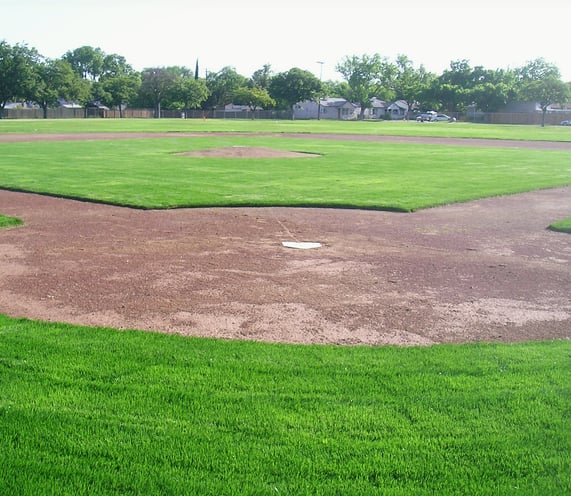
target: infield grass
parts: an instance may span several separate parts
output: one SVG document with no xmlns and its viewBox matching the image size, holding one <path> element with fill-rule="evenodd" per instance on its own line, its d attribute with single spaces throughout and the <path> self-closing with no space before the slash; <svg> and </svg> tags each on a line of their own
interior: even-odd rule
<svg viewBox="0 0 571 496">
<path fill-rule="evenodd" d="M 342 495 L 562 495 L 571 493 L 571 448 L 569 398 L 571 394 L 571 343 L 563 341 L 503 345 L 491 344 L 398 348 L 283 345 L 187 338 L 143 332 L 85 328 L 0 317 L 0 494 L 36 495 L 234 495 L 239 494 Z"/>
<path fill-rule="evenodd" d="M 22 220 L 14 217 L 5 216 L 1 214 L 0 215 L 0 228 L 18 226 L 23 224 Z"/>
<path fill-rule="evenodd" d="M 555 231 L 569 233 L 571 233 L 571 217 L 557 222 L 555 222 L 549 226 L 549 228 Z"/>
<path fill-rule="evenodd" d="M 213 136 L 117 140 L 20 143 L 0 143 L 0 187 L 142 208 L 202 207 L 207 206 L 299 206 L 389 209 L 408 211 L 456 202 L 571 184 L 570 152 L 554 151 L 380 143 L 264 137 Z M 273 159 L 201 158 L 176 155 L 180 152 L 229 146 L 254 146 L 317 153 L 320 157 Z"/>
</svg>

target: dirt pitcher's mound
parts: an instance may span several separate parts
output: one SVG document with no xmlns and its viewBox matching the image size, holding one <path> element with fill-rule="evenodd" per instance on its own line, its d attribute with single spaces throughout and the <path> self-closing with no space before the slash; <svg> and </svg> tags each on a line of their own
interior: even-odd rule
<svg viewBox="0 0 571 496">
<path fill-rule="evenodd" d="M 260 147 L 238 146 L 225 147 L 209 149 L 180 153 L 178 155 L 197 157 L 235 158 L 303 158 L 316 157 L 321 156 L 318 154 L 289 151 Z"/>
</svg>

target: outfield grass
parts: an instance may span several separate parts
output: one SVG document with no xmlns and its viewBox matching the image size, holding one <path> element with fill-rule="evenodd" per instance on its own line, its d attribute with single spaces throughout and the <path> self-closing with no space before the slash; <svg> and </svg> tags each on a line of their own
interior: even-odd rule
<svg viewBox="0 0 571 496">
<path fill-rule="evenodd" d="M 0 215 L 0 228 L 17 226 L 23 224 L 22 220 L 14 217 L 5 216 L 1 214 Z"/>
<path fill-rule="evenodd" d="M 287 206 L 350 207 L 409 211 L 443 204 L 571 184 L 570 156 L 568 152 L 512 149 L 378 143 L 309 139 L 210 136 L 195 138 L 162 138 L 127 140 L 20 143 L 0 143 L 0 187 L 142 208 L 161 208 L 215 206 Z M 321 157 L 294 159 L 228 159 L 179 156 L 175 153 L 231 145 L 254 146 L 318 153 Z"/>
<path fill-rule="evenodd" d="M 124 495 L 128 494 L 225 495 L 249 494 L 342 495 L 565 495 L 571 492 L 571 448 L 569 402 L 571 391 L 571 345 L 568 341 L 497 345 L 432 346 L 427 348 L 303 346 L 197 339 L 130 331 L 122 332 L 18 320 L 0 316 L 0 494 L 36 495 Z"/>
<path fill-rule="evenodd" d="M 552 223 L 549 227 L 551 229 L 555 231 L 569 233 L 571 233 L 571 218 L 567 218 L 567 219 Z"/>
<path fill-rule="evenodd" d="M 33 120 L 5 120 L 0 120 L 0 133 L 66 133 L 89 132 L 217 132 L 316 133 L 424 136 L 555 141 L 571 141 L 571 128 L 562 126 L 527 126 L 476 124 L 460 122 L 454 123 L 424 123 L 397 121 L 365 121 L 295 120 L 251 120 L 229 119 L 209 119 L 205 121 L 198 119 L 85 119 Z"/>
</svg>

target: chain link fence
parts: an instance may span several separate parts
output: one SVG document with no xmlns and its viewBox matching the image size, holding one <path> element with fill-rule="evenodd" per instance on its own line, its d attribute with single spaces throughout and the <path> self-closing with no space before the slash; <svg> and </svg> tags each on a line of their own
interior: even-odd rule
<svg viewBox="0 0 571 496">
<path fill-rule="evenodd" d="M 292 119 L 292 112 L 288 110 L 258 110 L 254 111 L 242 110 L 161 110 L 160 118 L 205 119 L 250 119 L 287 120 Z M 469 112 L 463 113 L 453 113 L 448 115 L 455 117 L 458 121 L 491 124 L 536 125 L 542 125 L 542 116 L 540 112 L 499 113 Z M 93 118 L 121 118 L 119 110 L 112 110 L 94 107 L 78 108 L 66 108 L 47 109 L 47 119 Z M 3 118 L 10 119 L 44 119 L 44 113 L 43 109 L 18 108 L 4 109 Z M 559 125 L 562 121 L 571 119 L 571 111 L 546 112 L 545 119 L 545 125 Z M 125 109 L 122 113 L 124 118 L 150 119 L 155 117 L 153 109 Z"/>
</svg>

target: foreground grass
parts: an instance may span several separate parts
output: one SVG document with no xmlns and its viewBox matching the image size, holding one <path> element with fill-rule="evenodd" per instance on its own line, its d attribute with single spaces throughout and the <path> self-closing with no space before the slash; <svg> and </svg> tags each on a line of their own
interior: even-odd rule
<svg viewBox="0 0 571 496">
<path fill-rule="evenodd" d="M 10 217 L 6 216 L 0 214 L 0 228 L 17 226 L 23 224 L 22 220 L 14 217 Z"/>
<path fill-rule="evenodd" d="M 556 222 L 550 225 L 549 228 L 555 231 L 569 233 L 571 233 L 571 218 L 568 218 L 561 221 L 557 222 Z"/>
<path fill-rule="evenodd" d="M 187 119 L 69 119 L 47 120 L 5 120 L 0 120 L 0 133 L 66 133 L 89 132 L 196 132 L 303 133 L 365 134 L 477 138 L 556 141 L 571 141 L 571 129 L 563 126 L 527 126 L 460 123 L 424 123 L 397 121 L 382 121 L 378 122 L 362 121 L 296 120 L 251 120 L 229 119 Z"/>
<path fill-rule="evenodd" d="M 491 148 L 462 147 L 280 138 L 211 136 L 198 138 L 183 137 L 109 141 L 83 141 L 59 143 L 0 143 L 0 187 L 143 208 L 160 208 L 214 206 L 283 206 L 348 207 L 411 210 L 484 197 L 516 193 L 571 184 L 568 152 Z M 294 159 L 238 159 L 192 158 L 175 154 L 179 152 L 235 145 L 254 146 L 318 153 L 321 157 Z"/>
<path fill-rule="evenodd" d="M 569 494 L 571 490 L 571 449 L 569 399 L 571 392 L 571 345 L 568 341 L 497 345 L 436 346 L 428 348 L 386 348 L 278 345 L 185 338 L 147 333 L 92 329 L 0 317 L 0 494 L 39 495 L 84 495 L 168 494 L 234 495 L 238 494 L 457 495 Z"/>
</svg>

